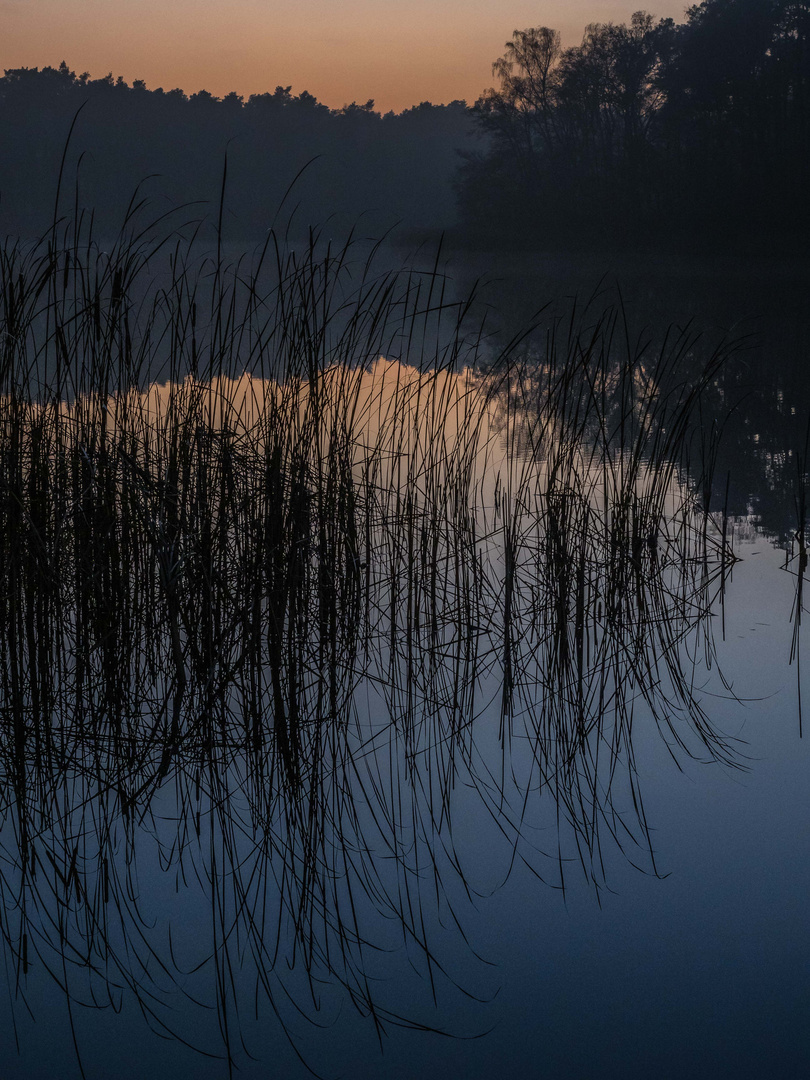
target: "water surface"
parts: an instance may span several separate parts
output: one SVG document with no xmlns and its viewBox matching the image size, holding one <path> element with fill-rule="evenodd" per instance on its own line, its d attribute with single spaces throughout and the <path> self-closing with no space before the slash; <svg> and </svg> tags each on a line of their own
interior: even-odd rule
<svg viewBox="0 0 810 1080">
<path fill-rule="evenodd" d="M 210 1076 L 266 1074 L 380 1076 L 800 1076 L 807 1066 L 806 739 L 799 739 L 802 682 L 803 474 L 794 430 L 769 429 L 771 470 L 739 510 L 721 465 L 712 478 L 663 452 L 683 401 L 640 356 L 627 368 L 608 354 L 555 398 L 555 368 L 536 364 L 484 374 L 455 362 L 437 368 L 370 356 L 363 365 L 320 364 L 317 376 L 191 378 L 115 392 L 5 405 L 3 445 L 8 582 L 4 599 L 2 921 L 10 998 L 2 1020 L 12 1076 Z M 717 368 L 689 428 L 705 451 L 731 392 Z M 742 417 L 746 461 L 762 465 L 756 409 Z M 778 488 L 770 521 L 754 512 Z M 699 351 L 692 344 L 670 355 L 688 365 Z M 774 453 L 788 463 L 774 484 Z"/>
</svg>

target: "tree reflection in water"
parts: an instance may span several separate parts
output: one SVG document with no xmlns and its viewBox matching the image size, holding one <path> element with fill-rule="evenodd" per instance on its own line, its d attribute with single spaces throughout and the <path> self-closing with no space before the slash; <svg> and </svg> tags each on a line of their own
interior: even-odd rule
<svg viewBox="0 0 810 1080">
<path fill-rule="evenodd" d="M 656 725 L 672 753 L 740 766 L 740 756 L 702 709 L 698 672 L 714 663 L 710 616 L 734 557 L 703 496 L 712 479 L 686 474 L 695 408 L 724 357 L 707 356 L 697 381 L 678 376 L 697 343 L 682 336 L 654 350 L 620 339 L 621 313 L 612 310 L 518 362 L 518 341 L 485 365 L 482 334 L 465 335 L 465 306 L 444 303 L 440 274 L 358 272 L 350 245 L 335 254 L 314 242 L 301 256 L 268 248 L 262 266 L 198 269 L 176 248 L 168 286 L 140 288 L 162 244 L 124 239 L 109 255 L 77 242 L 57 251 L 52 240 L 42 248 L 3 250 L 2 559 L 7 578 L 0 600 L 2 707 L 2 930 L 14 997 L 23 1004 L 30 969 L 46 969 L 72 1003 L 140 1009 L 153 1031 L 187 1039 L 177 1005 L 217 1007 L 220 1051 L 231 1064 L 240 1051 L 242 1013 L 266 1008 L 289 1034 L 299 1013 L 317 1023 L 325 996 L 337 991 L 374 1025 L 423 1025 L 389 995 L 379 976 L 399 964 L 427 980 L 441 1028 L 441 986 L 457 984 L 446 929 L 464 942 L 465 907 L 476 893 L 467 834 L 493 820 L 507 857 L 564 891 L 572 858 L 600 890 L 608 847 L 657 873 L 633 750 L 633 724 Z M 209 913 L 204 943 L 154 905 L 155 859 L 163 877 Z"/>
</svg>

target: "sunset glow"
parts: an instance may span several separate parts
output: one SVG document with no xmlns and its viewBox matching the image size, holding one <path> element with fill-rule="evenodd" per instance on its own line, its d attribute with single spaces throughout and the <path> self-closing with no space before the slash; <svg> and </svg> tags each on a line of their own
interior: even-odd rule
<svg viewBox="0 0 810 1080">
<path fill-rule="evenodd" d="M 470 103 L 492 82 L 491 66 L 514 29 L 546 24 L 562 31 L 564 45 L 578 44 L 586 23 L 629 20 L 634 6 L 614 0 L 547 0 L 540 4 L 523 0 L 502 7 L 480 0 L 407 0 L 394 4 L 378 0 L 348 0 L 340 4 L 323 0 L 178 0 L 173 5 L 147 0 L 0 0 L 0 68 L 56 66 L 63 60 L 78 73 L 87 70 L 94 79 L 111 72 L 129 82 L 142 78 L 150 89 L 180 87 L 189 94 L 204 88 L 219 97 L 233 90 L 245 96 L 271 90 L 277 85 L 292 85 L 294 94 L 306 90 L 332 108 L 373 98 L 377 109 L 399 111 L 427 99 L 437 104 L 463 98 Z M 683 17 L 684 2 L 668 0 L 654 9 L 657 16 Z"/>
</svg>

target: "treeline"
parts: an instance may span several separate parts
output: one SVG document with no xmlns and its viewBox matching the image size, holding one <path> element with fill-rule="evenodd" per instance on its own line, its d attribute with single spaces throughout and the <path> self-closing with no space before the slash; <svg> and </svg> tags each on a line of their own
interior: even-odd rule
<svg viewBox="0 0 810 1080">
<path fill-rule="evenodd" d="M 457 148 L 475 147 L 471 116 L 463 100 L 440 106 L 426 102 L 397 114 L 375 112 L 373 101 L 331 110 L 306 91 L 294 96 L 289 85 L 244 99 L 233 92 L 219 99 L 204 91 L 187 96 L 182 90 L 150 90 L 138 79 L 130 86 L 121 78 L 91 79 L 87 73 L 77 75 L 64 62 L 57 68 L 7 70 L 0 82 L 0 234 L 38 235 L 51 219 L 61 162 L 71 124 L 76 119 L 64 169 L 60 215 L 92 208 L 100 234 L 118 229 L 137 183 L 149 178 L 142 188 L 152 211 L 201 200 L 189 213 L 216 219 L 227 152 L 224 234 L 235 240 L 260 238 L 272 223 L 285 223 L 294 210 L 293 230 L 338 216 L 349 227 L 365 214 L 379 230 L 400 221 L 414 229 L 447 228 L 456 216 L 452 180 L 458 164 Z M 277 211 L 293 183 L 281 213 Z"/>
<path fill-rule="evenodd" d="M 591 24 L 579 46 L 562 50 L 558 31 L 543 27 L 517 31 L 492 69 L 499 85 L 485 92 L 472 107 L 479 129 L 490 137 L 486 147 L 466 157 L 457 184 L 462 219 L 468 231 L 487 241 L 637 242 L 669 235 L 690 241 L 761 247 L 777 244 L 798 249 L 806 245 L 810 217 L 810 1 L 806 0 L 707 0 L 688 9 L 683 25 L 638 11 L 628 24 Z"/>
<path fill-rule="evenodd" d="M 449 229 L 457 220 L 461 237 L 476 245 L 629 244 L 674 240 L 723 246 L 806 250 L 810 226 L 810 0 L 706 0 L 688 10 L 683 24 L 637 11 L 628 24 L 591 24 L 577 47 L 562 49 L 559 32 L 545 27 L 516 31 L 493 70 L 497 81 L 469 110 L 463 100 L 437 106 L 426 102 L 397 114 L 376 112 L 373 101 L 332 110 L 305 91 L 294 96 L 288 86 L 248 97 L 147 89 L 144 82 L 77 74 L 67 66 L 7 70 L 0 82 L 0 234 L 39 235 L 50 220 L 68 130 L 77 118 L 65 163 L 60 215 L 91 207 L 100 233 L 116 230 L 140 181 L 154 211 L 195 202 L 191 215 L 217 217 L 226 154 L 225 237 L 254 240 L 294 214 L 293 231 L 337 217 L 336 230 L 366 219 L 377 232 L 399 221 L 412 230 Z"/>
</svg>

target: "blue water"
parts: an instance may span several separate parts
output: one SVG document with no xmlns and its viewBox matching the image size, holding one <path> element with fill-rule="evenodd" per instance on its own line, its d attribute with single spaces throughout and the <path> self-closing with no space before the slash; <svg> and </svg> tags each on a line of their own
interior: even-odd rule
<svg viewBox="0 0 810 1080">
<path fill-rule="evenodd" d="M 419 951 L 404 949 L 398 928 L 381 926 L 381 939 L 391 951 L 371 960 L 381 1000 L 449 1034 L 390 1029 L 379 1041 L 371 1021 L 355 1012 L 344 993 L 324 986 L 317 1029 L 280 1002 L 309 1064 L 321 1075 L 365 1078 L 616 1077 L 804 1077 L 810 1068 L 810 878 L 808 786 L 809 738 L 799 740 L 797 666 L 789 664 L 795 579 L 784 568 L 784 553 L 749 533 L 713 626 L 719 663 L 738 700 L 698 660 L 699 695 L 716 726 L 736 740 L 743 770 L 670 756 L 661 737 L 639 708 L 632 735 L 659 876 L 640 872 L 612 845 L 605 843 L 606 886 L 597 890 L 574 860 L 566 873 L 566 893 L 541 882 L 519 862 L 501 885 L 508 859 L 503 839 L 486 816 L 465 818 L 465 792 L 459 795 L 457 838 L 472 881 L 482 895 L 465 904 L 456 883 L 448 888 L 462 915 L 468 946 L 439 909 L 426 905 L 429 939 L 448 968 L 481 1001 L 473 1001 L 439 978 L 435 1004 Z M 158 1076 L 209 1078 L 228 1076 L 227 1064 L 150 1033 L 132 994 L 123 994 L 121 1012 L 72 1007 L 85 1076 L 129 1080 Z M 68 1009 L 53 981 L 34 965 L 27 984 L 33 1018 L 10 999 L 0 1014 L 0 1043 L 5 1049 L 2 1076 L 9 1080 L 79 1076 Z M 178 953 L 204 955 L 211 924 L 210 902 L 194 880 L 185 889 L 163 871 L 145 843 L 137 882 L 147 915 L 159 921 L 154 940 L 166 942 L 165 927 L 172 923 Z M 257 1021 L 243 1008 L 240 1021 L 247 1048 L 234 1053 L 240 1077 L 309 1076 L 266 1006 Z M 175 995 L 176 1021 L 185 1038 L 212 1053 L 222 1052 L 210 973 L 187 978 L 209 1007 L 191 1008 Z M 553 885 L 555 860 L 537 860 Z M 21 1054 L 14 1051 L 13 1010 Z M 553 851 L 552 837 L 536 836 Z"/>
</svg>

